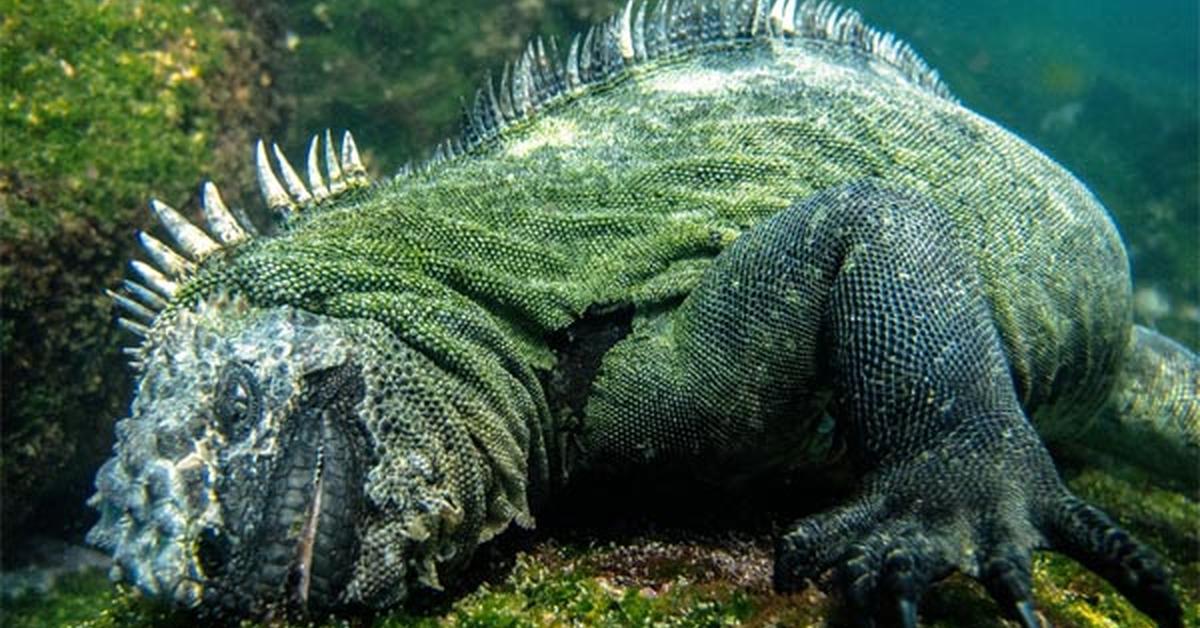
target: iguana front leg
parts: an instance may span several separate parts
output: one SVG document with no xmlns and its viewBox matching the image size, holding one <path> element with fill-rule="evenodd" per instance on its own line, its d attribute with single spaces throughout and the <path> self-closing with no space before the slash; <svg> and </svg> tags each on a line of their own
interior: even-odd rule
<svg viewBox="0 0 1200 628">
<path fill-rule="evenodd" d="M 1157 558 L 1097 509 L 1074 497 L 1063 485 L 1046 450 L 1019 405 L 1000 340 L 974 264 L 959 245 L 945 213 L 921 198 L 868 181 L 820 194 L 765 225 L 752 237 L 783 240 L 766 246 L 802 267 L 816 265 L 829 280 L 822 324 L 823 351 L 834 392 L 832 412 L 843 426 L 851 454 L 865 476 L 859 495 L 840 509 L 805 519 L 780 541 L 775 580 L 783 589 L 834 566 L 849 604 L 864 615 L 896 613 L 905 625 L 915 625 L 918 599 L 929 584 L 957 568 L 979 579 L 1004 608 L 1029 625 L 1037 625 L 1031 606 L 1030 554 L 1042 546 L 1068 554 L 1107 578 L 1140 608 L 1164 624 L 1180 623 L 1180 612 Z M 805 233 L 820 213 L 830 216 L 820 233 Z M 788 234 L 806 234 L 789 246 Z"/>
<path fill-rule="evenodd" d="M 816 194 L 752 229 L 722 254 L 664 331 L 641 342 L 641 398 L 664 399 L 657 407 L 642 407 L 642 422 L 614 419 L 637 401 L 615 367 L 599 379 L 591 441 L 600 451 L 618 442 L 641 442 L 656 450 L 679 448 L 685 433 L 698 453 L 741 448 L 774 439 L 793 417 L 802 423 L 813 399 L 831 390 L 830 410 L 863 479 L 856 495 L 841 507 L 804 519 L 780 540 L 776 558 L 775 585 L 788 590 L 831 569 L 856 617 L 892 617 L 911 627 L 922 592 L 933 582 L 958 569 L 980 580 L 1008 613 L 1028 625 L 1037 625 L 1031 602 L 1030 560 L 1033 549 L 1048 548 L 1070 555 L 1109 580 L 1137 606 L 1163 624 L 1179 624 L 1181 615 L 1164 571 L 1154 553 L 1064 487 L 1047 452 L 1019 404 L 999 336 L 974 263 L 961 248 L 946 214 L 920 196 L 869 180 Z"/>
</svg>

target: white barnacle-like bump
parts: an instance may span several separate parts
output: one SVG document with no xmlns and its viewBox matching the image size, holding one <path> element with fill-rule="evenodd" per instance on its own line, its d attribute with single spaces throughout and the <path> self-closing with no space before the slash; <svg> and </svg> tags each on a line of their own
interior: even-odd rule
<svg viewBox="0 0 1200 628">
<path fill-rule="evenodd" d="M 547 119 L 545 124 L 539 126 L 536 132 L 532 132 L 522 139 L 515 142 L 508 147 L 507 151 L 511 156 L 522 158 L 543 147 L 561 147 L 573 145 L 577 140 L 578 129 L 573 122 L 562 120 L 551 120 Z"/>
<path fill-rule="evenodd" d="M 672 72 L 651 78 L 645 83 L 645 87 L 648 91 L 695 95 L 714 94 L 727 89 L 731 77 L 729 72 L 717 70 L 702 70 L 691 72 Z"/>
</svg>

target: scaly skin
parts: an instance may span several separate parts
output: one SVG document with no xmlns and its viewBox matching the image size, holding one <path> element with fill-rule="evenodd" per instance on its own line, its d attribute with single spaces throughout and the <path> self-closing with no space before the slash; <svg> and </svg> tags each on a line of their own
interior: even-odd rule
<svg viewBox="0 0 1200 628">
<path fill-rule="evenodd" d="M 655 40 L 629 9 L 577 65 L 590 75 L 549 99 L 521 100 L 533 74 L 519 70 L 507 90 L 517 120 L 482 126 L 484 140 L 414 173 L 303 209 L 273 234 L 206 253 L 146 333 L 138 398 L 121 427 L 116 457 L 99 473 L 94 541 L 115 551 L 120 571 L 148 590 L 188 603 L 263 614 L 285 607 L 387 606 L 460 570 L 477 546 L 512 524 L 532 525 L 534 507 L 576 472 L 641 465 L 687 468 L 713 482 L 826 463 L 845 447 L 863 483 L 846 506 L 803 520 L 781 540 L 775 580 L 784 589 L 833 568 L 857 610 L 914 623 L 920 593 L 955 568 L 980 578 L 1013 615 L 1029 623 L 1029 553 L 1040 546 L 1079 557 L 1162 623 L 1178 622 L 1178 608 L 1154 554 L 1064 489 L 1034 426 L 1049 440 L 1089 437 L 1101 408 L 1168 408 L 1168 418 L 1130 419 L 1190 461 L 1200 440 L 1194 356 L 1181 349 L 1168 377 L 1140 377 L 1168 357 L 1148 332 L 1131 330 L 1129 264 L 1105 208 L 1069 173 L 1023 141 L 957 104 L 911 54 L 821 5 L 800 7 L 793 37 L 785 9 L 744 2 L 677 7 L 670 38 Z M 676 41 L 674 51 L 656 51 L 653 42 Z"/>
</svg>

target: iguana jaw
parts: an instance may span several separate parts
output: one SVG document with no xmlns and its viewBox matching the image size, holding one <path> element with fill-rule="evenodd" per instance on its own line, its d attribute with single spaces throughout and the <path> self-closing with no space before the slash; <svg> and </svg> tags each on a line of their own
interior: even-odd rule
<svg viewBox="0 0 1200 628">
<path fill-rule="evenodd" d="M 447 417 L 422 409 L 452 407 L 439 401 L 445 379 L 428 380 L 432 367 L 378 322 L 321 316 L 291 307 L 258 308 L 237 297 L 212 296 L 188 308 L 172 309 L 156 321 L 141 352 L 138 392 L 128 417 L 119 422 L 114 455 L 97 474 L 97 492 L 90 502 L 102 516 L 87 538 L 114 555 L 113 578 L 130 581 L 148 594 L 220 614 L 251 615 L 320 610 L 347 605 L 384 606 L 403 600 L 414 586 L 438 586 L 437 565 L 452 555 L 469 555 L 474 537 L 451 538 L 463 518 L 463 503 L 445 470 L 452 456 L 471 456 L 469 451 L 448 451 L 437 432 Z M 427 394 L 412 397 L 414 385 Z"/>
<path fill-rule="evenodd" d="M 240 564 L 245 573 L 231 575 L 233 580 L 244 583 L 242 587 L 257 591 L 262 599 L 282 599 L 288 607 L 299 611 L 336 606 L 357 558 L 358 532 L 355 525 L 362 507 L 362 460 L 366 444 L 353 409 L 362 395 L 362 378 L 357 365 L 350 363 L 304 377 L 309 386 L 299 407 L 285 422 L 281 451 L 265 491 L 268 497 L 260 512 L 262 519 L 254 541 L 245 548 L 249 558 Z"/>
<path fill-rule="evenodd" d="M 91 541 L 114 552 L 114 577 L 131 580 L 148 593 L 167 597 L 180 604 L 246 611 L 276 604 L 322 607 L 334 605 L 352 570 L 356 554 L 355 512 L 360 508 L 370 448 L 359 410 L 363 389 L 362 368 L 377 358 L 359 348 L 349 330 L 357 323 L 322 318 L 291 308 L 255 308 L 239 298 L 214 296 L 188 309 L 173 310 L 156 322 L 143 350 L 142 382 L 128 418 L 122 421 L 115 454 L 98 476 L 94 503 L 102 518 L 89 535 Z"/>
<path fill-rule="evenodd" d="M 279 612 L 298 614 L 337 606 L 357 558 L 358 533 L 355 520 L 363 508 L 361 460 L 362 438 L 353 425 L 353 418 L 326 406 L 303 408 L 290 417 L 282 440 L 284 445 L 265 484 L 256 494 L 267 496 L 258 504 L 230 504 L 222 534 L 235 540 L 219 546 L 217 534 L 201 535 L 196 552 L 199 567 L 205 578 L 204 604 L 215 611 L 274 615 Z M 349 391 L 342 391 L 340 397 L 346 398 Z M 248 514 L 239 520 L 237 512 Z"/>
</svg>

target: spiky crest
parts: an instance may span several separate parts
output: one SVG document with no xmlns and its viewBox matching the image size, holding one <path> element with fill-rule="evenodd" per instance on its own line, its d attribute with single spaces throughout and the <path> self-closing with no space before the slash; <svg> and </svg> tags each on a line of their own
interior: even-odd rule
<svg viewBox="0 0 1200 628">
<path fill-rule="evenodd" d="M 256 229 L 240 211 L 230 209 L 224 202 L 216 185 L 205 181 L 201 191 L 201 206 L 207 231 L 193 224 L 175 209 L 156 199 L 151 199 L 149 205 L 164 230 L 176 244 L 175 249 L 146 232 L 138 232 L 139 242 L 153 265 L 137 260 L 131 261 L 132 278 L 122 281 L 122 292 L 106 290 L 120 311 L 119 326 L 142 338 L 148 335 L 156 317 L 168 307 L 178 288 L 178 283 L 193 274 L 201 261 L 218 252 L 241 244 L 256 235 Z M 267 206 L 279 212 L 294 212 L 331 198 L 349 188 L 369 185 L 369 177 L 350 132 L 344 134 L 339 157 L 329 130 L 324 132 L 325 174 L 321 173 L 317 156 L 320 151 L 320 136 L 314 136 L 310 142 L 307 160 L 308 184 L 304 182 L 276 144 L 271 146 L 276 165 L 272 165 L 264 143 L 260 139 L 255 148 L 255 161 L 262 195 Z M 136 364 L 140 353 L 139 347 L 128 347 L 125 351 Z"/>
<path fill-rule="evenodd" d="M 470 105 L 465 105 L 461 134 L 436 145 L 431 157 L 414 167 L 410 162 L 398 170 L 397 178 L 432 168 L 499 136 L 506 128 L 529 119 L 554 102 L 615 79 L 632 68 L 710 47 L 749 41 L 770 41 L 791 44 L 819 41 L 842 45 L 891 65 L 915 85 L 945 99 L 955 100 L 938 76 L 906 43 L 864 24 L 859 13 L 819 0 L 658 0 L 651 9 L 651 0 L 628 0 L 621 12 L 573 37 L 564 59 L 555 41 L 531 40 L 515 63 L 505 64 L 498 84 L 488 77 Z M 106 290 L 123 313 L 118 325 L 140 336 L 147 335 L 156 315 L 165 308 L 177 289 L 177 282 L 187 279 L 202 259 L 254 237 L 256 230 L 240 211 L 228 209 L 214 183 L 203 185 L 202 206 L 208 233 L 195 226 L 168 205 L 151 199 L 151 208 L 180 249 L 176 250 L 144 232 L 138 238 L 156 268 L 135 260 L 130 267 L 140 281 L 124 281 L 124 294 Z M 273 144 L 270 155 L 261 139 L 255 146 L 255 164 L 262 195 L 267 206 L 283 215 L 335 197 L 347 188 L 369 185 L 369 178 L 351 133 L 344 134 L 339 157 L 328 129 L 324 133 L 324 176 L 319 169 L 320 136 L 312 137 L 306 159 L 307 186 L 278 146 Z M 133 347 L 126 352 L 135 357 L 140 351 Z"/>
<path fill-rule="evenodd" d="M 438 144 L 430 157 L 415 170 L 426 170 L 499 136 L 506 128 L 530 118 L 553 102 L 614 79 L 632 68 L 710 47 L 745 41 L 772 41 L 793 45 L 817 40 L 851 48 L 893 66 L 912 83 L 940 97 L 955 100 L 934 70 L 907 44 L 893 36 L 866 25 L 858 13 L 821 0 L 658 0 L 650 10 L 650 0 L 628 0 L 622 12 L 572 38 L 565 60 L 560 58 L 552 39 L 548 55 L 541 39 L 531 41 L 514 64 L 505 64 L 498 86 L 488 77 L 470 105 L 464 105 L 462 129 L 457 137 Z M 407 176 L 414 168 L 408 164 L 397 176 Z"/>
</svg>

